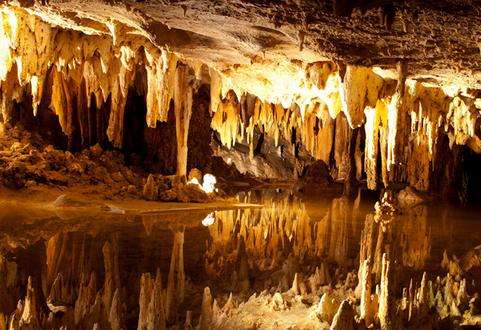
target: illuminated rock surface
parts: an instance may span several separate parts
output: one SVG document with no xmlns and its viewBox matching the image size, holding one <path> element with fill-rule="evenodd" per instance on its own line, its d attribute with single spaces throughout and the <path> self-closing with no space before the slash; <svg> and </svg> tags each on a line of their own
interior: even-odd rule
<svg viewBox="0 0 481 330">
<path fill-rule="evenodd" d="M 69 148 L 77 149 L 98 143 L 129 149 L 145 138 L 148 159 L 156 140 L 169 142 L 155 158 L 158 166 L 185 178 L 189 170 L 190 123 L 199 111 L 199 92 L 203 84 L 209 86 L 209 101 L 201 107 L 210 113 L 199 132 L 211 126 L 222 145 L 229 150 L 239 143 L 250 148 L 244 154 L 219 152 L 226 162 L 232 162 L 243 172 L 265 178 L 297 178 L 308 161 L 321 160 L 328 165 L 335 180 L 358 181 L 364 179 L 371 190 L 405 183 L 421 191 L 438 191 L 440 186 L 452 187 L 439 194 L 468 201 L 476 179 L 465 180 L 457 174 L 481 150 L 477 123 L 481 105 L 477 67 L 479 50 L 474 37 L 479 28 L 472 24 L 478 5 L 452 2 L 448 4 L 420 3 L 375 5 L 370 2 L 353 6 L 320 4 L 312 7 L 288 2 L 272 6 L 262 3 L 235 4 L 231 2 L 209 6 L 202 2 L 181 4 L 144 2 L 111 4 L 99 2 L 49 1 L 48 4 L 6 3 L 1 6 L 2 27 L 0 33 L 2 52 L 0 68 L 2 118 L 7 127 L 34 113 L 41 128 L 53 129 L 45 120 L 58 121 L 57 135 Z M 257 157 L 265 138 L 269 140 L 281 160 L 290 159 L 286 169 L 280 169 L 273 159 Z M 128 110 L 141 102 L 145 112 Z M 250 162 L 256 165 L 254 169 L 242 165 Z M 458 43 L 447 42 L 454 37 Z"/>
</svg>

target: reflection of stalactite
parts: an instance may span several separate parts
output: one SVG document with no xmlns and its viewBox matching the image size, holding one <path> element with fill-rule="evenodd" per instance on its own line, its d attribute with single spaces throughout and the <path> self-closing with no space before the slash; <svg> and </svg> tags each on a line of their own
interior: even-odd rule
<svg viewBox="0 0 481 330">
<path fill-rule="evenodd" d="M 372 264 L 372 272 L 379 278 L 381 271 L 382 257 L 383 253 L 388 253 L 392 260 L 397 260 L 401 266 L 416 269 L 423 269 L 430 255 L 431 243 L 431 230 L 428 221 L 427 207 L 424 205 L 420 205 L 408 210 L 404 210 L 405 214 L 390 216 L 381 215 L 379 211 L 376 215 L 371 214 L 367 215 L 361 238 L 360 259 L 360 266 L 366 260 L 371 260 Z"/>
<path fill-rule="evenodd" d="M 247 258 L 249 268 L 255 267 L 261 270 L 266 270 L 283 261 L 285 257 L 290 255 L 299 258 L 310 257 L 337 263 L 341 265 L 352 265 L 357 244 L 356 238 L 360 233 L 358 210 L 359 200 L 353 202 L 346 198 L 334 199 L 324 218 L 320 219 L 315 219 L 310 216 L 304 204 L 295 198 L 290 202 L 289 198 L 275 199 L 264 197 L 262 201 L 265 206 L 261 209 L 249 209 L 225 211 L 219 211 L 215 213 L 216 222 L 208 227 L 213 241 L 206 255 L 206 263 L 207 271 L 212 275 L 219 276 L 227 272 L 235 272 L 237 280 L 241 281 L 241 266 L 243 258 Z M 217 263 L 213 258 L 220 255 L 224 255 L 222 263 Z M 322 270 L 322 278 L 328 278 L 323 265 Z M 236 251 L 231 242 L 238 242 Z M 245 252 L 240 253 L 239 246 L 244 247 Z"/>
<path fill-rule="evenodd" d="M 174 239 L 167 285 L 166 300 L 165 307 L 167 319 L 170 323 L 176 321 L 176 318 L 179 304 L 184 300 L 185 283 L 184 262 L 183 250 L 184 244 L 184 230 L 174 232 Z"/>
<path fill-rule="evenodd" d="M 120 279 L 119 266 L 119 262 L 118 260 L 119 256 L 118 237 L 114 236 L 113 242 L 106 242 L 103 247 L 102 252 L 103 250 L 104 259 L 105 277 L 103 293 L 103 304 L 106 310 L 106 311 L 110 311 L 115 292 L 115 291 L 121 287 Z"/>
<path fill-rule="evenodd" d="M 85 275 L 79 286 L 77 301 L 76 299 L 74 310 L 74 320 L 76 325 L 78 324 L 88 316 L 92 315 L 93 308 L 97 294 L 97 288 L 96 277 L 93 272 L 89 277 Z"/>
<path fill-rule="evenodd" d="M 401 281 L 406 281 L 405 275 L 410 273 L 406 269 L 423 269 L 430 254 L 431 244 L 431 235 L 427 220 L 427 208 L 423 205 L 417 206 L 408 210 L 403 210 L 404 214 L 398 214 L 396 207 L 390 202 L 387 196 L 375 205 L 376 213 L 367 215 L 361 237 L 359 257 L 360 262 L 358 275 L 359 281 L 356 291 L 361 300 L 361 317 L 369 324 L 376 321 L 372 318 L 376 315 L 376 308 L 379 308 L 378 315 L 381 328 L 389 329 L 400 325 L 402 313 L 407 313 L 406 319 L 412 318 L 411 311 L 415 309 L 421 314 L 427 311 L 427 281 L 424 275 L 419 291 L 414 295 L 413 288 L 409 288 L 410 296 L 406 298 L 401 312 L 394 309 L 397 289 Z M 380 285 L 378 290 L 373 294 L 371 279 Z M 379 306 L 375 305 L 379 298 Z"/>
<path fill-rule="evenodd" d="M 354 203 L 345 197 L 332 200 L 332 205 L 329 211 L 323 219 L 317 224 L 315 245 L 317 254 L 327 256 L 329 260 L 334 261 L 342 265 L 349 263 L 352 258 L 350 252 L 356 243 L 355 237 L 359 234 L 359 228 L 355 225 L 359 220 L 357 210 L 359 203 L 358 199 Z"/>
<path fill-rule="evenodd" d="M 394 271 L 393 271 L 391 262 L 385 253 L 382 257 L 381 276 L 380 287 L 379 310 L 378 314 L 380 322 L 381 329 L 391 329 L 397 327 L 393 323 L 395 308 L 394 299 L 395 291 L 394 293 L 393 275 Z"/>
<path fill-rule="evenodd" d="M 162 285 L 160 272 L 158 270 L 155 279 L 151 277 L 149 273 L 142 274 L 141 278 L 140 287 L 139 306 L 140 308 L 138 325 L 137 330 L 156 329 L 165 329 L 165 313 L 162 289 Z"/>
</svg>

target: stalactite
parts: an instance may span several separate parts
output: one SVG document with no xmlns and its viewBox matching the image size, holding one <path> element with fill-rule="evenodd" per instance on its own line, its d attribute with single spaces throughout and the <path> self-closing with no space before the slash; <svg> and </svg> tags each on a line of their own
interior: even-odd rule
<svg viewBox="0 0 481 330">
<path fill-rule="evenodd" d="M 189 71 L 189 67 L 185 65 L 179 64 L 176 69 L 174 88 L 174 106 L 176 118 L 177 153 L 177 174 L 183 177 L 187 177 L 187 160 L 188 144 L 187 146 L 190 120 L 192 112 L 192 100 L 194 91 L 193 80 L 194 78 Z"/>
<path fill-rule="evenodd" d="M 94 142 L 88 121 L 92 98 L 98 110 L 109 103 L 110 113 L 106 135 L 115 147 L 122 147 L 124 131 L 124 114 L 129 89 L 142 90 L 147 109 L 146 125 L 154 128 L 159 121 L 166 121 L 172 99 L 175 111 L 178 151 L 178 174 L 184 177 L 186 170 L 187 138 L 194 86 L 204 67 L 210 77 L 212 128 L 220 133 L 221 142 L 229 148 L 239 141 L 250 143 L 252 158 L 254 133 L 258 131 L 273 139 L 277 145 L 281 137 L 290 142 L 293 128 L 297 131 L 294 143 L 301 143 L 310 155 L 334 167 L 335 179 L 346 179 L 346 137 L 348 131 L 364 125 L 365 143 L 364 165 L 368 188 L 373 189 L 398 183 L 409 184 L 418 190 L 427 191 L 433 188 L 434 164 L 439 160 L 438 156 L 451 150 L 438 150 L 438 141 L 443 135 L 449 139 L 449 149 L 456 145 L 466 145 L 477 153 L 481 152 L 481 144 L 476 125 L 480 115 L 479 97 L 472 91 L 435 86 L 408 78 L 406 63 L 398 63 L 398 77 L 383 75 L 375 68 L 322 61 L 310 63 L 299 61 L 280 61 L 274 64 L 267 61 L 254 61 L 250 64 L 238 64 L 222 70 L 216 67 L 205 68 L 206 63 L 168 50 L 168 45 L 160 48 L 145 31 L 114 19 L 99 24 L 99 29 L 66 24 L 52 24 L 56 20 L 35 6 L 25 9 L 17 4 L 10 3 L 0 6 L 0 103 L 3 122 L 8 123 L 12 118 L 12 104 L 30 100 L 34 115 L 43 107 L 50 107 L 57 116 L 63 132 L 68 136 L 70 148 L 77 143 L 73 135 L 78 134 L 81 147 Z M 136 87 L 136 77 L 140 70 L 145 76 L 144 88 Z M 361 177 L 361 166 L 356 165 L 356 177 Z M 355 163 L 360 164 L 359 150 Z M 50 100 L 48 106 L 41 100 Z"/>
<path fill-rule="evenodd" d="M 367 107 L 364 109 L 366 120 L 364 128 L 365 128 L 365 170 L 367 178 L 367 184 L 368 188 L 373 190 L 377 189 L 378 181 L 378 170 L 377 166 L 378 162 L 379 144 L 379 127 L 381 124 L 381 117 L 384 113 L 384 122 L 386 122 L 387 116 L 387 110 L 384 102 L 377 100 L 375 108 Z"/>
<path fill-rule="evenodd" d="M 355 158 L 356 150 L 356 144 L 359 134 L 360 128 L 355 128 L 349 131 L 349 135 L 347 153 L 347 161 L 346 165 L 347 169 L 346 177 L 344 185 L 344 195 L 352 197 L 356 196 L 358 184 L 356 174 L 356 162 Z"/>
<path fill-rule="evenodd" d="M 350 125 L 353 128 L 360 126 L 364 120 L 364 110 L 366 106 L 375 107 L 378 99 L 380 91 L 384 83 L 382 78 L 374 74 L 371 69 L 365 67 L 347 66 L 346 72 L 343 80 L 344 88 L 340 91 L 345 100 L 345 108 L 343 110 Z"/>
<path fill-rule="evenodd" d="M 210 69 L 210 96 L 211 94 L 210 110 L 211 114 L 216 112 L 218 109 L 219 105 L 221 102 L 221 95 L 222 83 L 220 74 L 213 69 Z"/>
<path fill-rule="evenodd" d="M 211 126 L 219 132 L 220 138 L 222 143 L 230 149 L 237 141 L 239 137 L 242 127 L 240 115 L 240 104 L 234 99 L 236 98 L 233 92 L 229 92 L 227 96 L 223 101 L 218 104 L 215 112 L 213 116 Z"/>
<path fill-rule="evenodd" d="M 4 121 L 9 121 L 9 108 L 13 99 L 19 101 L 23 92 L 12 93 L 13 89 L 22 90 L 28 87 L 28 91 L 32 96 L 32 106 L 35 114 L 40 103 L 48 73 L 52 71 L 52 88 L 51 107 L 58 116 L 63 132 L 69 136 L 73 134 L 72 116 L 75 108 L 81 117 L 87 109 L 83 105 L 90 107 L 90 96 L 94 95 L 97 109 L 110 97 L 110 115 L 107 136 L 117 148 L 121 146 L 124 126 L 124 111 L 128 91 L 134 84 L 134 79 L 138 65 L 144 65 L 147 73 L 146 83 L 147 125 L 154 127 L 157 121 L 166 121 L 170 102 L 174 97 L 174 90 L 176 86 L 176 77 L 177 57 L 164 49 L 155 47 L 148 39 L 142 36 L 133 36 L 125 33 L 125 28 L 119 23 L 111 22 L 106 25 L 112 34 L 112 38 L 85 34 L 81 32 L 66 30 L 48 23 L 19 7 L 3 5 L 1 9 L 3 26 L 0 34 L 4 56 L 0 70 L 0 78 L 2 89 L 2 110 Z M 86 140 L 87 132 L 81 127 L 81 139 Z M 32 46 L 37 52 L 31 54 Z"/>
<path fill-rule="evenodd" d="M 166 121 L 169 108 L 170 101 L 173 97 L 173 90 L 175 85 L 177 58 L 174 54 L 169 53 L 162 49 L 160 51 L 152 47 L 148 49 L 145 48 L 147 79 L 147 93 L 146 98 L 147 112 L 146 119 L 148 127 L 155 127 L 158 120 L 159 121 Z"/>
</svg>

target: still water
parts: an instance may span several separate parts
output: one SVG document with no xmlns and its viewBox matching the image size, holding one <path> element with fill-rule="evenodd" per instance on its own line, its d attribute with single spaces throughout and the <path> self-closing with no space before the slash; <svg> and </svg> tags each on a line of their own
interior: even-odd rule
<svg viewBox="0 0 481 330">
<path fill-rule="evenodd" d="M 185 212 L 127 216 L 102 213 L 53 212 L 27 209 L 3 203 L 0 213 L 0 323 L 10 320 L 21 302 L 25 306 L 29 278 L 34 317 L 38 318 L 37 326 L 44 327 L 110 328 L 115 322 L 121 328 L 136 329 L 140 312 L 141 276 L 147 273 L 161 278 L 167 324 L 184 326 L 186 317 L 192 318 L 194 327 L 201 312 L 204 288 L 209 287 L 212 295 L 222 307 L 231 292 L 238 303 L 247 300 L 254 293 L 258 294 L 266 290 L 271 293 L 289 291 L 296 273 L 309 277 L 321 264 L 332 284 L 341 280 L 350 272 L 357 273 L 360 261 L 370 248 L 376 269 L 376 259 L 382 258 L 373 251 L 380 246 L 389 250 L 397 264 L 398 295 L 412 278 L 419 280 L 425 270 L 431 278 L 447 273 L 442 267 L 443 253 L 465 266 L 463 276 L 468 279 L 469 289 L 477 291 L 477 283 L 481 283 L 480 263 L 476 264 L 477 246 L 481 244 L 480 213 L 476 210 L 429 204 L 412 207 L 397 214 L 388 225 L 381 225 L 374 215 L 374 200 L 359 197 L 351 200 L 339 196 L 304 198 L 287 191 L 267 190 L 249 192 L 238 196 L 239 201 L 262 204 L 262 208 Z"/>
</svg>

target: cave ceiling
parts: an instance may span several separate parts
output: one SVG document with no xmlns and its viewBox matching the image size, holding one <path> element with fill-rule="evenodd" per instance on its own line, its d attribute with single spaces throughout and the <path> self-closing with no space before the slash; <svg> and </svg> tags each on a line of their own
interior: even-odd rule
<svg viewBox="0 0 481 330">
<path fill-rule="evenodd" d="M 437 85 L 456 85 L 462 88 L 481 89 L 480 23 L 481 1 L 372 1 L 368 0 L 346 1 L 264 1 L 260 0 L 240 1 L 229 0 L 203 1 L 70 1 L 50 0 L 45 3 L 22 1 L 21 5 L 44 19 L 62 27 L 81 30 L 89 34 L 110 35 L 119 24 L 126 29 L 125 33 L 143 35 L 159 47 L 166 47 L 183 58 L 202 62 L 222 72 L 236 69 L 240 75 L 246 74 L 245 66 L 251 66 L 249 76 L 262 80 L 263 71 L 268 71 L 275 66 L 288 66 L 298 61 L 311 62 L 322 60 L 331 60 L 337 63 L 373 66 L 382 75 L 396 78 L 395 67 L 399 61 L 407 63 L 407 77 Z"/>
</svg>

